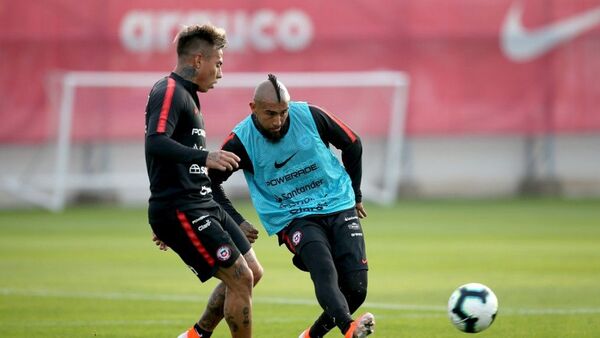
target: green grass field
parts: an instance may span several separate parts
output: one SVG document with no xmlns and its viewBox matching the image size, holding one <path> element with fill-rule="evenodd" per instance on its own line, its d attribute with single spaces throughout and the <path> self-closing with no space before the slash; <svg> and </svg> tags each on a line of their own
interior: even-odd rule
<svg viewBox="0 0 600 338">
<path fill-rule="evenodd" d="M 363 221 L 371 270 L 368 299 L 359 312 L 370 311 L 376 315 L 377 329 L 373 337 L 462 337 L 466 335 L 452 327 L 446 316 L 446 301 L 455 287 L 468 282 L 481 282 L 491 287 L 499 298 L 499 314 L 492 327 L 478 336 L 487 337 L 600 337 L 600 201 L 526 200 L 495 201 L 402 201 L 391 209 L 368 205 L 369 217 Z M 175 337 L 196 320 L 214 283 L 200 284 L 173 252 L 161 252 L 152 244 L 145 209 L 127 209 L 100 206 L 70 208 L 60 215 L 37 211 L 0 211 L 0 337 Z M 254 294 L 254 337 L 294 338 L 315 319 L 319 311 L 308 275 L 292 268 L 287 250 L 276 245 L 276 238 L 267 238 L 263 231 L 255 249 L 266 271 Z M 229 337 L 223 322 L 212 337 Z M 242 203 L 245 214 L 257 219 L 247 203 Z M 327 336 L 342 337 L 337 330 Z"/>
</svg>

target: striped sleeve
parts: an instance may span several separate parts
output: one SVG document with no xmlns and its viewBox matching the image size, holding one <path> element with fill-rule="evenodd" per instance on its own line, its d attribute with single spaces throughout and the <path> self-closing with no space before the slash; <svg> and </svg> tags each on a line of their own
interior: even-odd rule
<svg viewBox="0 0 600 338">
<path fill-rule="evenodd" d="M 156 132 L 160 133 L 164 133 L 166 131 L 166 127 L 169 115 L 172 105 L 173 94 L 174 94 L 176 84 L 174 79 L 169 77 L 167 81 L 167 86 L 162 102 L 161 109 L 159 117 L 158 126 L 157 124 Z"/>
<path fill-rule="evenodd" d="M 176 124 L 177 123 L 178 115 L 177 103 L 175 99 L 176 93 L 176 81 L 172 78 L 169 77 L 156 84 L 150 93 L 146 109 L 147 119 L 147 135 L 160 134 L 164 134 L 171 135 Z"/>
<path fill-rule="evenodd" d="M 320 107 L 311 104 L 309 107 L 315 121 L 319 133 L 321 137 L 326 144 L 332 144 L 337 148 L 342 150 L 359 139 L 357 135 L 346 124 L 333 114 Z"/>
<path fill-rule="evenodd" d="M 351 130 L 347 125 L 334 115 L 319 107 L 310 104 L 310 110 L 317 127 L 320 136 L 327 147 L 330 144 L 341 150 L 341 156 L 344 167 L 350 177 L 355 195 L 356 202 L 362 202 L 362 193 L 360 188 L 362 179 L 362 143 L 358 135 Z"/>
</svg>

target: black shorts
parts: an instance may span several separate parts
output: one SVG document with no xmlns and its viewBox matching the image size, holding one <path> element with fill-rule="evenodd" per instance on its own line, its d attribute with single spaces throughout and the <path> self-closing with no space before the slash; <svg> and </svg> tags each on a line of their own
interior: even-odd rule
<svg viewBox="0 0 600 338">
<path fill-rule="evenodd" d="M 288 226 L 278 233 L 279 244 L 285 244 L 288 249 L 294 254 L 293 261 L 294 265 L 304 271 L 308 271 L 300 258 L 300 253 L 306 244 L 315 241 L 319 241 L 325 244 L 330 250 L 339 274 L 359 270 L 368 270 L 368 266 L 365 245 L 364 236 L 356 210 L 353 208 L 341 212 L 327 215 L 318 215 L 301 218 L 293 220 Z"/>
<path fill-rule="evenodd" d="M 179 209 L 163 212 L 160 217 L 153 217 L 150 225 L 157 237 L 175 251 L 188 266 L 198 277 L 203 282 L 212 277 L 220 267 L 230 267 L 237 260 L 240 255 L 248 252 L 251 247 L 247 239 L 237 224 L 219 205 L 214 207 L 204 207 Z"/>
</svg>

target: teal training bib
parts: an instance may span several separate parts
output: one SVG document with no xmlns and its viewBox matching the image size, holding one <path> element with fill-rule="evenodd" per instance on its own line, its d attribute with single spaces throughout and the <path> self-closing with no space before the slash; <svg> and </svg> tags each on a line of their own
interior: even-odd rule
<svg viewBox="0 0 600 338">
<path fill-rule="evenodd" d="M 285 136 L 276 143 L 265 138 L 255 126 L 250 115 L 232 130 L 242 142 L 253 165 L 254 173 L 244 172 L 254 206 L 262 223 L 269 235 L 277 233 L 290 223 L 293 219 L 315 214 L 328 214 L 355 207 L 355 198 L 350 178 L 341 164 L 328 147 L 322 142 L 308 105 L 304 102 L 289 102 L 289 113 L 290 127 Z"/>
</svg>

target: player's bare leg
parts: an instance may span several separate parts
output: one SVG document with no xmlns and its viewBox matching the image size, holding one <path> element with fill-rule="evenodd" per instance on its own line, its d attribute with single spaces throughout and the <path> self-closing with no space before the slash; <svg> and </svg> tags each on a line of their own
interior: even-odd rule
<svg viewBox="0 0 600 338">
<path fill-rule="evenodd" d="M 224 317 L 224 306 L 226 287 L 222 281 L 214 289 L 209 298 L 207 306 L 198 323 L 200 331 L 199 333 L 204 333 L 206 337 L 213 332 L 219 323 Z M 253 284 L 256 285 L 263 275 L 263 269 L 257 259 L 253 249 L 251 249 L 243 256 L 248 266 L 253 272 Z"/>
<path fill-rule="evenodd" d="M 204 312 L 200 318 L 198 324 L 201 330 L 200 333 L 212 333 L 217 326 L 220 321 L 224 318 L 224 307 L 226 288 L 225 284 L 221 281 L 215 288 L 212 292 L 208 300 L 207 306 Z"/>
<path fill-rule="evenodd" d="M 231 267 L 225 268 L 220 268 L 214 276 L 218 278 L 225 284 L 226 288 L 223 309 L 223 314 L 225 319 L 229 326 L 232 338 L 252 338 L 252 289 L 253 281 L 252 272 L 245 261 L 244 257 L 239 257 Z"/>
</svg>

